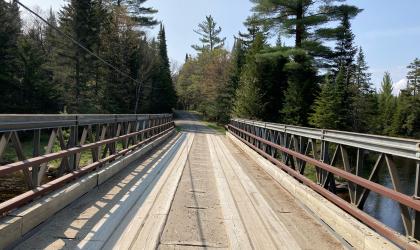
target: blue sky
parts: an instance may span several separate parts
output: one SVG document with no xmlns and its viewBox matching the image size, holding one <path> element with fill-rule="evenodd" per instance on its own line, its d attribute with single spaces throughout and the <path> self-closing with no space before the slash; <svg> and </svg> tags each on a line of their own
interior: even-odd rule
<svg viewBox="0 0 420 250">
<path fill-rule="evenodd" d="M 379 86 L 384 72 L 389 71 L 394 81 L 395 88 L 398 89 L 405 86 L 404 79 L 407 71 L 406 66 L 416 57 L 420 57 L 420 16 L 418 12 L 420 8 L 420 0 L 414 0 L 387 1 L 381 0 L 348 0 L 347 3 L 355 5 L 365 10 L 352 22 L 354 32 L 356 36 L 356 44 L 362 46 L 365 52 L 375 86 Z M 250 13 L 251 3 L 246 0 L 149 0 L 146 4 L 159 10 L 157 18 L 163 21 L 166 27 L 169 56 L 171 60 L 181 65 L 184 60 L 185 54 L 194 52 L 190 46 L 198 42 L 198 37 L 193 31 L 206 15 L 211 14 L 223 29 L 222 33 L 227 39 L 226 46 L 230 49 L 233 44 L 233 36 L 240 30 L 244 30 L 242 23 Z M 57 10 L 65 2 L 61 0 L 20 0 L 32 7 L 37 5 L 46 10 L 51 6 Z M 156 31 L 151 30 L 149 34 L 154 35 Z"/>
</svg>

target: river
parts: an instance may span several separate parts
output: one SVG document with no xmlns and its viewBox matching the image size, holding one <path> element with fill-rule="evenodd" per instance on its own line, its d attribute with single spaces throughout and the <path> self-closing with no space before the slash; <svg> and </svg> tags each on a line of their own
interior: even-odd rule
<svg viewBox="0 0 420 250">
<path fill-rule="evenodd" d="M 369 195 L 364 207 L 364 211 L 385 224 L 404 235 L 405 235 L 405 229 L 401 217 L 399 204 L 390 199 L 386 198 L 375 193 L 371 192 Z M 398 170 L 398 174 L 403 192 L 411 197 L 414 193 L 416 166 L 416 162 L 408 159 L 394 158 Z M 378 183 L 387 187 L 393 189 L 393 185 L 385 164 L 380 171 L 378 177 Z"/>
</svg>

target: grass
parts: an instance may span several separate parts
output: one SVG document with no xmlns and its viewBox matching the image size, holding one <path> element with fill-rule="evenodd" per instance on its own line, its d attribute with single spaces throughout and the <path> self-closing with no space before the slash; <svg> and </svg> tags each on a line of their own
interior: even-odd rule
<svg viewBox="0 0 420 250">
<path fill-rule="evenodd" d="M 309 164 L 307 164 L 305 168 L 305 175 L 304 173 L 305 177 L 306 177 L 316 183 L 317 181 L 316 174 L 316 170 L 314 166 Z"/>
<path fill-rule="evenodd" d="M 19 161 L 16 152 L 11 142 L 7 147 L 0 161 L 0 165 L 4 165 Z M 32 158 L 33 150 L 33 143 L 32 138 L 30 138 L 21 141 L 22 148 L 23 154 L 27 159 Z M 93 160 L 91 150 L 85 150 L 80 153 L 80 161 L 79 166 L 83 167 L 93 163 Z M 57 159 L 47 163 L 48 168 L 48 172 L 54 176 L 61 163 L 61 159 Z M 41 150 L 40 154 L 44 156 L 47 145 L 49 139 L 49 135 L 45 133 L 41 137 Z M 4 177 L 7 179 L 11 179 L 15 181 L 19 179 L 23 180 L 23 176 L 20 170 L 12 175 L 14 176 Z M 58 140 L 56 140 L 53 146 L 52 153 L 61 151 L 62 150 L 59 144 Z M 123 149 L 123 143 L 118 141 L 116 147 L 118 152 Z M 105 145 L 101 147 L 101 153 L 105 149 Z M 0 177 L 0 181 L 4 184 L 4 179 Z M 65 136 L 65 142 L 67 139 Z M 88 141 L 85 143 L 89 143 Z"/>
<path fill-rule="evenodd" d="M 207 127 L 214 130 L 218 132 L 218 133 L 225 134 L 226 131 L 224 127 L 223 126 L 213 122 L 204 121 L 206 122 L 204 122 Z"/>
</svg>

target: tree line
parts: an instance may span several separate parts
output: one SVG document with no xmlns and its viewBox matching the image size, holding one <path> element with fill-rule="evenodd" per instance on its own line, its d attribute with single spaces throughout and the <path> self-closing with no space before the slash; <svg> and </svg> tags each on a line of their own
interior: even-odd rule
<svg viewBox="0 0 420 250">
<path fill-rule="evenodd" d="M 252 14 L 244 23 L 248 32 L 239 32 L 235 38 L 235 43 L 232 50 L 228 51 L 224 45 L 225 38 L 221 36 L 221 29 L 212 16 L 207 16 L 195 31 L 200 37 L 200 44 L 191 46 L 198 52 L 196 56 L 186 55 L 185 63 L 174 79 L 180 108 L 199 110 L 208 119 L 226 124 L 231 117 L 237 117 L 304 126 L 397 136 L 420 137 L 420 60 L 416 59 L 408 65 L 407 86 L 398 96 L 392 96 L 393 84 L 389 73 L 385 73 L 380 91 L 375 91 L 363 49 L 355 44 L 355 36 L 351 27 L 351 21 L 363 10 L 339 0 L 306 1 L 300 0 L 250 0 L 253 4 Z M 294 40 L 294 45 L 286 46 L 282 39 L 287 37 Z M 276 38 L 276 43 L 270 42 Z"/>
<path fill-rule="evenodd" d="M 144 6 L 145 0 L 69 0 L 57 14 L 51 10 L 46 18 L 50 26 L 36 18 L 24 25 L 21 15 L 22 10 L 16 2 L 0 0 L 0 85 L 2 100 L 0 104 L 0 113 L 157 113 L 170 112 L 176 103 L 176 96 L 172 80 L 166 44 L 165 27 L 161 24 L 157 38 L 147 36 L 145 30 L 160 24 L 153 16 L 158 10 Z M 79 45 L 70 40 L 69 37 L 73 38 Z"/>
</svg>

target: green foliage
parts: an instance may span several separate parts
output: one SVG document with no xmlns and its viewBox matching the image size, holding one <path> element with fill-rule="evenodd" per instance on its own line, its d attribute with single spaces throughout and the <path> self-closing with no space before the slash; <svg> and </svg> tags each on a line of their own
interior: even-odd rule
<svg viewBox="0 0 420 250">
<path fill-rule="evenodd" d="M 154 86 L 153 94 L 151 98 L 152 104 L 152 113 L 166 112 L 169 113 L 175 107 L 176 101 L 176 95 L 172 78 L 170 70 L 169 60 L 167 52 L 166 38 L 164 26 L 162 24 L 158 36 L 158 68 L 156 72 L 155 80 L 156 84 Z"/>
<path fill-rule="evenodd" d="M 247 29 L 246 33 L 239 32 L 239 38 L 246 49 L 250 48 L 254 42 L 258 33 L 261 33 L 263 37 L 268 37 L 269 33 L 268 25 L 265 21 L 260 19 L 257 15 L 253 15 L 249 17 L 248 17 L 244 23 Z"/>
<path fill-rule="evenodd" d="M 345 80 L 344 72 L 340 70 L 335 81 L 331 81 L 330 76 L 327 75 L 325 78 L 325 82 L 321 85 L 321 90 L 320 94 L 315 101 L 313 108 L 314 112 L 310 117 L 309 123 L 314 126 L 319 128 L 334 129 L 342 129 L 345 124 L 343 117 L 343 113 L 345 112 L 344 99 L 344 94 L 343 87 Z"/>
<path fill-rule="evenodd" d="M 386 135 L 391 133 L 392 120 L 396 107 L 396 98 L 392 95 L 393 87 L 393 83 L 389 72 L 385 72 L 381 86 L 381 89 L 378 95 L 379 108 L 378 109 L 379 118 L 378 119 L 378 132 Z"/>
<path fill-rule="evenodd" d="M 3 0 L 0 0 L 0 78 L 0 88 L 2 93 L 8 93 L 2 96 L 2 100 L 0 103 L 0 112 L 18 112 L 22 110 L 16 103 L 16 99 L 20 92 L 21 87 L 19 81 L 21 72 L 19 70 L 21 64 L 18 53 L 18 42 L 21 31 L 21 21 L 18 8 L 16 4 L 9 3 Z"/>
<path fill-rule="evenodd" d="M 135 80 L 130 79 L 102 62 L 59 32 L 37 20 L 30 23 L 23 33 L 17 5 L 0 0 L 0 17 L 2 24 L 0 28 L 0 83 L 1 91 L 7 93 L 0 105 L 0 112 L 7 113 L 107 113 L 170 112 L 176 102 L 166 45 L 166 41 L 163 26 L 157 43 L 150 40 L 140 28 L 157 24 L 152 15 L 157 11 L 141 7 L 145 1 L 116 1 L 108 2 L 97 0 L 70 0 L 60 11 L 57 17 L 51 10 L 47 19 L 50 24 L 73 38 L 89 50 L 98 55 Z"/>
<path fill-rule="evenodd" d="M 198 25 L 198 30 L 194 30 L 195 33 L 201 36 L 199 39 L 201 43 L 201 45 L 193 45 L 192 48 L 199 52 L 203 52 L 208 50 L 212 51 L 216 49 L 221 49 L 224 45 L 226 38 L 221 38 L 220 35 L 222 29 L 221 27 L 217 27 L 217 23 L 216 23 L 211 15 L 205 17 L 207 19 Z"/>
<path fill-rule="evenodd" d="M 411 95 L 410 89 L 407 90 L 402 90 L 397 100 L 397 106 L 393 118 L 390 134 L 396 136 L 400 135 L 410 137 L 416 138 L 420 138 L 420 97 Z"/>
<path fill-rule="evenodd" d="M 281 111 L 282 117 L 282 121 L 289 124 L 306 126 L 308 123 L 308 116 L 311 110 L 311 105 L 312 105 L 318 90 L 317 83 L 316 71 L 313 67 L 312 59 L 302 50 L 297 49 L 295 50 L 289 50 L 292 60 L 284 67 L 287 75 L 287 82 L 288 86 L 285 94 L 284 105 Z"/>
<path fill-rule="evenodd" d="M 420 75 L 419 72 L 419 66 L 420 62 L 417 58 L 408 66 L 409 70 L 407 74 L 408 83 L 406 89 L 401 90 L 400 94 L 397 99 L 396 109 L 393 113 L 393 117 L 392 121 L 391 128 L 386 131 L 389 134 L 395 136 L 405 136 L 409 137 L 420 138 L 420 99 L 418 81 Z"/>
<path fill-rule="evenodd" d="M 416 58 L 407 68 L 409 69 L 408 75 L 407 73 L 408 87 L 409 91 L 411 91 L 414 96 L 420 95 L 420 59 Z"/>
<path fill-rule="evenodd" d="M 154 17 L 153 15 L 157 13 L 159 11 L 155 9 L 150 7 L 144 7 L 143 4 L 148 0 L 112 0 L 113 3 L 119 7 L 125 6 L 124 7 L 126 8 L 129 15 L 136 24 L 143 27 L 150 27 L 154 26 L 158 24 L 158 22 Z"/>
<path fill-rule="evenodd" d="M 179 74 L 176 84 L 177 93 L 180 106 L 185 109 L 193 109 L 198 111 L 203 114 L 206 119 L 212 120 L 221 123 L 226 123 L 230 115 L 230 105 L 232 98 L 231 94 L 232 90 L 230 90 L 231 86 L 230 76 L 231 72 L 231 65 L 229 59 L 229 53 L 222 49 L 216 49 L 212 51 L 208 50 L 202 52 L 196 57 L 191 57 L 184 65 Z"/>
<path fill-rule="evenodd" d="M 257 66 L 256 55 L 264 48 L 265 44 L 263 35 L 260 33 L 258 33 L 253 44 L 248 53 L 246 57 L 246 63 L 241 74 L 240 81 L 236 94 L 235 102 L 234 107 L 234 116 L 252 119 L 261 119 L 261 112 L 264 108 L 263 91 L 261 83 L 257 77 Z"/>
<path fill-rule="evenodd" d="M 330 61 L 335 59 L 334 52 L 322 41 L 329 40 L 338 40 L 343 39 L 343 36 L 349 36 L 343 32 L 342 25 L 338 28 L 331 27 L 331 22 L 344 20 L 343 15 L 348 19 L 355 17 L 361 10 L 353 6 L 345 5 L 335 5 L 336 2 L 341 2 L 341 0 L 323 0 L 319 1 L 311 0 L 251 0 L 254 4 L 253 11 L 258 14 L 259 18 L 267 25 L 277 32 L 279 26 L 282 32 L 295 38 L 295 48 L 301 48 L 307 50 L 310 55 L 314 57 L 320 67 L 329 67 Z"/>
<path fill-rule="evenodd" d="M 354 70 L 354 61 L 357 49 L 354 45 L 354 39 L 355 37 L 351 29 L 350 19 L 355 17 L 361 10 L 353 6 L 343 5 L 338 7 L 337 8 L 337 15 L 340 20 L 340 25 L 335 29 L 331 30 L 336 33 L 333 37 L 336 39 L 336 43 L 334 57 L 334 68 L 337 70 L 344 68 L 346 75 L 346 81 L 348 85 L 352 74 Z"/>
<path fill-rule="evenodd" d="M 357 56 L 356 63 L 354 66 L 355 71 L 351 73 L 349 81 L 346 85 L 346 105 L 348 109 L 346 118 L 347 130 L 358 132 L 369 132 L 373 133 L 378 131 L 378 127 L 376 119 L 377 117 L 378 107 L 376 94 L 371 82 L 371 74 L 369 71 L 362 48 L 360 48 Z"/>
</svg>

